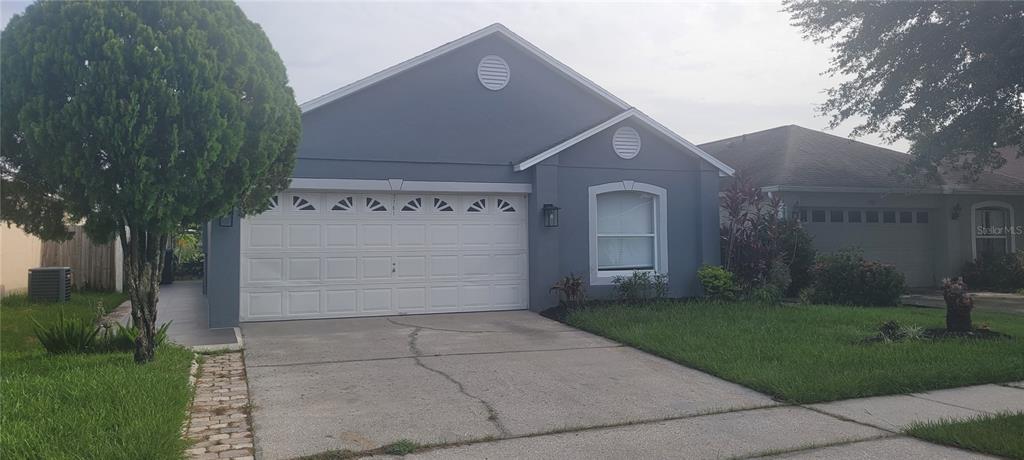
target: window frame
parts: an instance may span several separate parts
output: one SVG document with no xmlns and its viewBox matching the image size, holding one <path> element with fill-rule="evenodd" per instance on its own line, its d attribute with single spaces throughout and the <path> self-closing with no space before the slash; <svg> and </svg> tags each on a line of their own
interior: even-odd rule
<svg viewBox="0 0 1024 460">
<path fill-rule="evenodd" d="M 976 203 L 971 206 L 971 232 L 972 260 L 977 260 L 978 256 L 977 243 L 979 239 L 1001 239 L 1005 241 L 1008 252 L 1012 254 L 1016 251 L 1016 239 L 1012 233 L 1005 233 L 1001 235 L 978 235 L 977 231 L 978 227 L 977 217 L 978 211 L 987 208 L 1002 208 L 1007 214 L 1008 221 L 1006 223 L 1007 228 L 1015 228 L 1015 223 L 1014 208 L 1009 203 L 997 201 L 985 201 Z"/>
<path fill-rule="evenodd" d="M 668 274 L 668 248 L 667 189 L 649 184 L 631 181 L 621 181 L 592 186 L 588 187 L 589 215 L 589 259 L 590 285 L 612 285 L 614 277 L 621 276 L 629 276 L 635 270 L 598 270 L 597 198 L 600 194 L 615 192 L 637 192 L 653 195 L 654 199 L 654 255 L 654 270 L 637 270 L 664 274 Z"/>
</svg>

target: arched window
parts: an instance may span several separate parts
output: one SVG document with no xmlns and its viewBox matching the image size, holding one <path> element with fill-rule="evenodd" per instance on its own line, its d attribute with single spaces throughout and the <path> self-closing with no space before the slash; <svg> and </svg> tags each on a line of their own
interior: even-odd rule
<svg viewBox="0 0 1024 460">
<path fill-rule="evenodd" d="M 1012 229 L 1014 228 L 1014 219 L 1013 208 L 1007 203 L 991 201 L 975 203 L 972 207 L 972 228 L 973 236 L 972 245 L 974 258 L 1001 256 L 1015 251 Z"/>
<path fill-rule="evenodd" d="M 628 181 L 623 181 L 590 187 L 590 275 L 592 285 L 609 284 L 615 276 L 627 276 L 634 271 L 647 271 L 667 273 L 667 247 L 666 190 L 660 187 Z"/>
</svg>

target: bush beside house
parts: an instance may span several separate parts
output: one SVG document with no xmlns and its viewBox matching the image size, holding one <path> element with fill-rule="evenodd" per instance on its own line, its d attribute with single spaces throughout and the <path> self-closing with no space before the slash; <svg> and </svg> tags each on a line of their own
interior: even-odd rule
<svg viewBox="0 0 1024 460">
<path fill-rule="evenodd" d="M 1014 253 L 993 257 L 982 257 L 972 262 L 968 262 L 962 269 L 962 276 L 966 284 L 973 290 L 987 290 L 1001 292 L 1015 292 L 1024 288 L 1024 250 Z"/>
<path fill-rule="evenodd" d="M 866 260 L 860 251 L 853 249 L 847 249 L 832 254 L 819 256 L 813 268 L 813 284 L 801 293 L 801 298 L 804 302 L 830 304 L 868 306 L 894 306 L 899 304 L 901 295 L 905 288 L 905 277 L 894 266 Z"/>
</svg>

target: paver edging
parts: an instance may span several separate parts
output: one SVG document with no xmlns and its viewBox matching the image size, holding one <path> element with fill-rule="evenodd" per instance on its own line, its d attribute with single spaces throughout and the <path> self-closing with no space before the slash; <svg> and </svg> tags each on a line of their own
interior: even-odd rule
<svg viewBox="0 0 1024 460">
<path fill-rule="evenodd" d="M 244 365 L 244 359 L 241 352 L 228 352 L 220 354 L 207 356 L 201 367 L 201 371 L 195 383 L 195 395 L 191 407 L 186 436 L 192 444 L 185 452 L 188 458 L 195 460 L 229 459 L 252 460 L 255 454 L 249 409 L 249 394 Z"/>
</svg>

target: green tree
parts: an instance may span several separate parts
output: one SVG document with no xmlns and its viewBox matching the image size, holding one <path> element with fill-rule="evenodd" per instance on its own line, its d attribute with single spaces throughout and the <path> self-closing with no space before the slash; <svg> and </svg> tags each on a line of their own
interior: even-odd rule
<svg viewBox="0 0 1024 460">
<path fill-rule="evenodd" d="M 844 77 L 844 81 L 827 91 L 827 100 L 819 109 L 830 118 L 833 127 L 849 119 L 863 120 L 854 130 L 853 135 L 878 133 L 891 142 L 903 138 L 911 141 L 912 167 L 930 172 L 933 178 L 943 168 L 959 169 L 967 178 L 975 178 L 980 172 L 1001 167 L 1006 161 L 994 148 L 1018 145 L 1018 155 L 1024 155 L 1024 2 L 884 1 L 786 0 L 785 9 L 807 39 L 830 44 L 833 55 L 827 74 Z"/>
<path fill-rule="evenodd" d="M 124 254 L 125 285 L 132 304 L 132 319 L 140 329 L 134 358 L 140 363 L 152 360 L 160 274 L 169 237 L 180 227 L 205 222 L 236 209 L 243 215 L 265 210 L 273 193 L 286 187 L 300 135 L 300 113 L 288 84 L 284 65 L 262 30 L 232 2 L 37 2 L 10 21 L 0 37 L 0 135 L 1 218 L 45 239 L 68 238 L 67 224 L 82 222 L 90 237 L 106 242 L 119 234 Z"/>
</svg>

